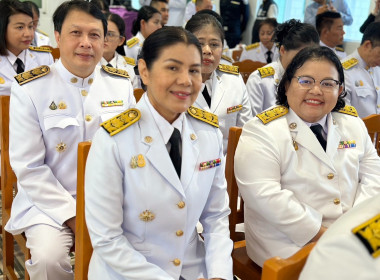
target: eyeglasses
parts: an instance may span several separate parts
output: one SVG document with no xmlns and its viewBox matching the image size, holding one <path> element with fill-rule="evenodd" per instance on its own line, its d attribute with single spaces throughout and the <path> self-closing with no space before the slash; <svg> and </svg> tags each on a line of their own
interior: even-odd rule
<svg viewBox="0 0 380 280">
<path fill-rule="evenodd" d="M 115 34 L 114 32 L 107 32 L 106 35 L 105 39 L 108 41 L 114 41 L 120 38 L 123 38 L 123 36 Z"/>
<path fill-rule="evenodd" d="M 338 81 L 333 79 L 323 79 L 320 83 L 320 87 L 322 91 L 333 91 L 339 89 L 340 84 L 342 83 Z M 310 90 L 311 89 L 315 86 L 316 81 L 313 77 L 305 76 L 299 76 L 295 77 L 292 77 L 298 80 L 298 84 L 299 84 L 301 88 Z"/>
</svg>

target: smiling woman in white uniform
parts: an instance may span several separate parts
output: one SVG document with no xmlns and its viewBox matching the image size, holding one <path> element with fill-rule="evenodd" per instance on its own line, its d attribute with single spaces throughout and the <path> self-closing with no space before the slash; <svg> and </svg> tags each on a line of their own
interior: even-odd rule
<svg viewBox="0 0 380 280">
<path fill-rule="evenodd" d="M 221 25 L 214 16 L 207 14 L 196 14 L 186 23 L 186 29 L 193 33 L 201 43 L 203 55 L 202 66 L 202 86 L 195 104 L 198 107 L 218 115 L 220 128 L 223 135 L 224 154 L 226 153 L 228 140 L 229 128 L 233 126 L 242 127 L 246 122 L 252 118 L 252 112 L 244 82 L 236 66 L 220 64 L 223 49 L 224 33 Z"/>
<path fill-rule="evenodd" d="M 138 64 L 141 77 L 147 89 L 135 109 L 131 109 L 104 123 L 94 138 L 87 161 L 85 205 L 86 209 L 86 221 L 94 250 L 89 267 L 89 279 L 115 280 L 120 279 L 138 280 L 143 279 L 232 279 L 232 262 L 231 258 L 232 242 L 229 238 L 228 222 L 229 208 L 225 181 L 222 136 L 217 127 L 217 117 L 210 113 L 191 106 L 197 97 L 202 82 L 201 71 L 201 48 L 197 39 L 190 33 L 179 27 L 165 27 L 151 34 L 144 43 Z M 198 235 L 196 228 L 198 220 L 203 226 L 203 241 Z"/>
<path fill-rule="evenodd" d="M 245 202 L 245 223 L 247 251 L 251 259 L 261 266 L 267 258 L 277 256 L 287 258 L 311 241 L 316 241 L 332 223 L 344 213 L 361 202 L 380 193 L 380 160 L 363 122 L 357 115 L 356 110 L 350 106 L 344 106 L 344 77 L 342 65 L 334 52 L 327 48 L 318 46 L 304 49 L 297 54 L 287 68 L 278 89 L 277 106 L 261 113 L 245 125 L 235 154 L 235 173 L 240 192 Z"/>
<path fill-rule="evenodd" d="M 33 14 L 27 5 L 17 0 L 13 1 L 0 1 L 0 95 L 10 95 L 11 84 L 15 81 L 14 77 L 19 73 L 29 70 L 41 65 L 49 65 L 53 63 L 53 58 L 48 48 L 29 47 L 34 37 L 33 18 Z"/>
</svg>

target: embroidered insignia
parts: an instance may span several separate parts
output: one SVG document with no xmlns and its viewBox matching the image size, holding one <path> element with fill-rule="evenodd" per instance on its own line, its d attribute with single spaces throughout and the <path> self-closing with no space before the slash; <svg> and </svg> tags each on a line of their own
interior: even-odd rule
<svg viewBox="0 0 380 280">
<path fill-rule="evenodd" d="M 227 114 L 228 114 L 242 110 L 243 106 L 241 105 L 238 105 L 234 106 L 227 108 Z"/>
<path fill-rule="evenodd" d="M 5 79 L 2 77 L 0 77 L 0 84 L 4 84 L 5 83 Z"/>
<path fill-rule="evenodd" d="M 58 105 L 58 109 L 66 109 L 67 108 L 67 104 L 63 101 L 60 101 Z"/>
<path fill-rule="evenodd" d="M 233 63 L 233 59 L 229 57 L 226 55 L 222 55 L 221 57 L 225 60 L 231 63 Z"/>
<path fill-rule="evenodd" d="M 341 47 L 335 47 L 335 50 L 340 52 L 344 52 L 344 49 Z"/>
<path fill-rule="evenodd" d="M 57 106 L 53 100 L 49 107 L 51 110 L 56 110 L 57 108 Z"/>
<path fill-rule="evenodd" d="M 342 65 L 345 70 L 347 70 L 358 64 L 359 61 L 357 60 L 359 59 L 353 58 L 346 60 L 342 62 Z"/>
<path fill-rule="evenodd" d="M 218 120 L 218 116 L 204 110 L 200 109 L 196 107 L 190 106 L 188 110 L 189 115 L 197 119 L 212 125 L 218 128 L 219 126 Z"/>
<path fill-rule="evenodd" d="M 136 66 L 136 62 L 134 58 L 130 58 L 130 57 L 123 56 L 124 59 L 127 64 L 134 66 Z"/>
<path fill-rule="evenodd" d="M 59 152 L 60 153 L 65 151 L 67 147 L 67 145 L 61 141 L 60 143 L 56 145 L 56 149 L 58 153 Z"/>
<path fill-rule="evenodd" d="M 137 44 L 139 41 L 140 40 L 136 37 L 134 37 L 130 39 L 127 41 L 127 45 L 129 49 L 130 48 Z"/>
<path fill-rule="evenodd" d="M 131 168 L 134 169 L 138 167 L 137 162 L 137 156 L 132 156 L 130 163 Z"/>
<path fill-rule="evenodd" d="M 200 163 L 199 170 L 203 170 L 208 169 L 222 165 L 221 164 L 221 159 L 219 158 L 217 159 L 208 161 Z"/>
<path fill-rule="evenodd" d="M 357 87 L 365 85 L 364 84 L 362 80 L 356 80 L 355 83 L 356 88 Z"/>
<path fill-rule="evenodd" d="M 155 215 L 152 211 L 148 210 L 146 210 L 142 212 L 139 216 L 140 220 L 144 221 L 145 222 L 149 222 L 153 220 L 154 220 L 155 216 Z"/>
<path fill-rule="evenodd" d="M 116 101 L 101 101 L 101 107 L 108 107 L 119 106 L 123 106 L 123 100 L 118 100 Z"/>
<path fill-rule="evenodd" d="M 352 140 L 348 141 L 340 141 L 338 147 L 338 149 L 355 148 L 356 148 L 356 142 L 355 140 Z"/>
<path fill-rule="evenodd" d="M 276 73 L 275 72 L 274 68 L 269 66 L 270 67 L 264 67 L 256 69 L 259 71 L 259 72 L 262 78 L 269 77 L 267 76 L 272 76 Z"/>
<path fill-rule="evenodd" d="M 376 258 L 380 256 L 380 214 L 378 214 L 378 215 L 362 224 L 352 229 L 352 231 L 359 239 L 364 245 L 372 256 L 374 258 Z"/>
<path fill-rule="evenodd" d="M 237 66 L 221 64 L 218 65 L 218 70 L 223 72 L 232 74 L 239 75 L 239 67 Z"/>
<path fill-rule="evenodd" d="M 50 72 L 50 68 L 47 66 L 44 65 L 33 69 L 19 74 L 15 76 L 16 81 L 20 84 L 18 85 L 22 85 L 36 79 L 46 75 Z"/>
<path fill-rule="evenodd" d="M 52 48 L 50 47 L 43 47 L 29 46 L 29 50 L 40 52 L 47 52 L 51 53 L 52 52 Z"/>
<path fill-rule="evenodd" d="M 128 72 L 124 70 L 111 67 L 110 67 L 103 65 L 102 64 L 102 69 L 106 72 L 112 75 L 114 75 L 126 78 L 130 78 Z"/>
<path fill-rule="evenodd" d="M 140 119 L 141 115 L 140 111 L 138 109 L 132 108 L 131 108 L 112 118 L 100 124 L 110 135 L 111 136 L 115 135 L 121 131 L 125 129 L 135 123 Z"/>
<path fill-rule="evenodd" d="M 358 114 L 356 110 L 353 106 L 349 106 L 347 105 L 342 109 L 338 111 L 338 112 L 350 115 L 357 117 L 358 117 Z"/>
<path fill-rule="evenodd" d="M 248 51 L 252 49 L 257 49 L 255 48 L 259 47 L 260 43 L 256 42 L 258 43 L 254 43 L 246 46 L 245 49 L 247 51 Z"/>
<path fill-rule="evenodd" d="M 134 169 L 138 167 L 142 168 L 143 167 L 145 166 L 145 160 L 143 155 L 141 154 L 137 155 L 139 156 L 133 156 L 131 159 L 130 165 L 132 169 Z"/>
<path fill-rule="evenodd" d="M 276 107 L 256 115 L 263 123 L 264 124 L 266 124 L 278 118 L 287 114 L 289 110 L 288 109 L 287 107 L 283 106 L 278 106 Z"/>
</svg>

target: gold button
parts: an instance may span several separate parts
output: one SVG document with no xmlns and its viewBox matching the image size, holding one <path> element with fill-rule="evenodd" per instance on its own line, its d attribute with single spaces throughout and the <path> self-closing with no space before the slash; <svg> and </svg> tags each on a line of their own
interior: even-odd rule
<svg viewBox="0 0 380 280">
<path fill-rule="evenodd" d="M 82 97 L 83 96 L 87 96 L 88 94 L 89 93 L 85 90 L 81 90 Z"/>
<path fill-rule="evenodd" d="M 176 205 L 181 209 L 185 207 L 185 202 L 184 201 L 181 201 Z"/>
<path fill-rule="evenodd" d="M 86 115 L 85 118 L 86 121 L 89 122 L 92 120 L 92 116 L 90 115 Z"/>
<path fill-rule="evenodd" d="M 93 82 L 93 78 L 91 78 L 88 80 L 88 84 L 91 85 Z"/>
<path fill-rule="evenodd" d="M 154 139 L 150 136 L 146 136 L 144 139 L 145 142 L 147 143 L 151 143 L 153 140 Z"/>
<path fill-rule="evenodd" d="M 330 173 L 327 175 L 328 180 L 329 179 L 330 180 L 334 178 L 334 174 Z"/>
<path fill-rule="evenodd" d="M 340 204 L 340 199 L 336 198 L 335 198 L 333 202 L 334 202 L 335 206 L 336 205 Z"/>
<path fill-rule="evenodd" d="M 72 77 L 70 81 L 73 83 L 77 83 L 78 79 L 74 77 L 73 78 Z"/>
<path fill-rule="evenodd" d="M 182 263 L 181 262 L 180 260 L 176 258 L 176 259 L 173 260 L 173 264 L 176 266 L 178 266 Z"/>
<path fill-rule="evenodd" d="M 198 137 L 194 134 L 191 134 L 190 136 L 191 140 L 194 140 Z"/>
<path fill-rule="evenodd" d="M 176 230 L 176 235 L 179 237 L 183 235 L 183 231 L 182 230 L 178 230 L 177 232 Z"/>
<path fill-rule="evenodd" d="M 289 123 L 289 128 L 292 129 L 296 129 L 297 128 L 297 124 L 295 123 L 291 123 L 290 125 Z"/>
<path fill-rule="evenodd" d="M 378 87 L 376 87 L 376 90 L 379 90 L 380 88 Z"/>
</svg>

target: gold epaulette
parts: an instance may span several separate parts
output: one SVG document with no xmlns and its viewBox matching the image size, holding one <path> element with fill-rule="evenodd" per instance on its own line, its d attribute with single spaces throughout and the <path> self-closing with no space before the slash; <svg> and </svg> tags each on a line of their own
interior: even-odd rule
<svg viewBox="0 0 380 280">
<path fill-rule="evenodd" d="M 123 56 L 123 57 L 125 60 L 127 64 L 134 66 L 136 66 L 136 62 L 134 58 L 130 58 L 130 57 Z"/>
<path fill-rule="evenodd" d="M 347 70 L 358 64 L 359 61 L 357 60 L 359 59 L 353 58 L 346 60 L 342 62 L 342 65 L 345 70 Z"/>
<path fill-rule="evenodd" d="M 358 114 L 356 109 L 354 108 L 356 107 L 346 105 L 343 109 L 339 110 L 338 112 L 350 115 L 357 117 L 358 117 Z"/>
<path fill-rule="evenodd" d="M 239 75 L 239 68 L 238 66 L 222 64 L 219 64 L 218 66 L 218 70 L 223 72 L 232 74 Z"/>
<path fill-rule="evenodd" d="M 104 122 L 100 124 L 110 135 L 111 136 L 115 135 L 121 131 L 125 129 L 135 123 L 140 119 L 141 115 L 140 111 L 139 110 L 135 108 L 131 108 Z"/>
<path fill-rule="evenodd" d="M 218 128 L 219 126 L 218 120 L 218 116 L 209 112 L 193 106 L 190 106 L 188 110 L 188 113 L 193 117 L 197 119 L 207 123 Z"/>
<path fill-rule="evenodd" d="M 43 31 L 39 29 L 37 29 L 37 32 L 42 34 L 47 37 L 49 37 L 49 35 Z"/>
<path fill-rule="evenodd" d="M 128 72 L 126 70 L 114 68 L 115 67 L 111 67 L 104 65 L 102 65 L 102 69 L 106 72 L 112 75 L 114 75 L 126 78 L 130 78 Z"/>
<path fill-rule="evenodd" d="M 256 115 L 263 123 L 264 124 L 266 124 L 278 118 L 287 114 L 289 110 L 288 109 L 287 107 L 283 106 L 278 106 L 268 110 Z"/>
<path fill-rule="evenodd" d="M 258 46 L 259 48 L 260 43 L 258 42 L 256 43 L 254 43 L 246 46 L 245 49 L 246 51 L 257 48 Z"/>
<path fill-rule="evenodd" d="M 136 37 L 134 37 L 130 39 L 127 41 L 127 45 L 129 49 L 130 48 L 137 44 L 139 41 L 140 40 Z"/>
<path fill-rule="evenodd" d="M 380 228 L 380 214 L 376 215 L 376 216 L 362 224 L 352 229 L 352 231 L 359 239 L 364 245 L 372 256 L 374 258 L 376 258 L 380 256 L 380 234 L 379 236 Z"/>
<path fill-rule="evenodd" d="M 47 52 L 51 53 L 52 52 L 52 48 L 48 47 L 43 47 L 29 46 L 29 50 L 40 52 Z"/>
<path fill-rule="evenodd" d="M 335 50 L 340 52 L 344 52 L 344 49 L 341 47 L 335 47 Z"/>
<path fill-rule="evenodd" d="M 47 66 L 43 65 L 33 69 L 19 74 L 15 76 L 16 81 L 20 84 L 18 85 L 22 85 L 36 79 L 41 77 L 44 76 L 50 72 L 50 68 Z"/>
<path fill-rule="evenodd" d="M 222 55 L 221 57 L 225 60 L 231 63 L 233 63 L 233 59 L 229 57 L 226 55 Z"/>
<path fill-rule="evenodd" d="M 275 72 L 274 68 L 269 66 L 270 67 L 264 67 L 256 69 L 259 71 L 259 72 L 262 78 L 270 76 L 272 76 L 276 73 Z"/>
</svg>

